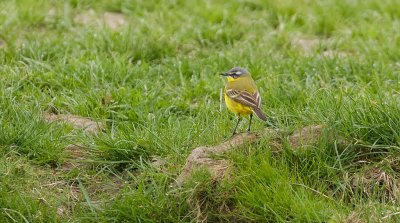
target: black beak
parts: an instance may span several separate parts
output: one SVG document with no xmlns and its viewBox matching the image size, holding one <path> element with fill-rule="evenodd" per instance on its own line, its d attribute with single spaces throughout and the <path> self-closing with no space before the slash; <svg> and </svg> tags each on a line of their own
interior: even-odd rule
<svg viewBox="0 0 400 223">
<path fill-rule="evenodd" d="M 226 76 L 230 76 L 226 73 L 222 73 L 219 75 Z"/>
</svg>

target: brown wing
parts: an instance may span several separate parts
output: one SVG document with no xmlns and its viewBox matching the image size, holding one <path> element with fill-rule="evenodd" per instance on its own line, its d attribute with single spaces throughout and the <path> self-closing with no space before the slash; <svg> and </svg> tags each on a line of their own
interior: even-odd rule
<svg viewBox="0 0 400 223">
<path fill-rule="evenodd" d="M 231 89 L 227 89 L 226 92 L 227 96 L 233 100 L 244 105 L 248 106 L 252 108 L 259 108 L 260 106 L 261 100 L 259 95 L 257 92 L 253 94 L 250 93 L 246 91 L 240 91 Z"/>
</svg>

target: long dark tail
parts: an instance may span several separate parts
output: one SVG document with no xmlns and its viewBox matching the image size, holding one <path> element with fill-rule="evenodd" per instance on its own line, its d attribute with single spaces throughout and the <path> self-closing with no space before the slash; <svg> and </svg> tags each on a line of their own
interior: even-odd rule
<svg viewBox="0 0 400 223">
<path fill-rule="evenodd" d="M 265 115 L 261 110 L 262 109 L 257 108 L 253 108 L 253 112 L 257 115 L 257 117 L 264 121 L 267 121 L 267 117 Z"/>
</svg>

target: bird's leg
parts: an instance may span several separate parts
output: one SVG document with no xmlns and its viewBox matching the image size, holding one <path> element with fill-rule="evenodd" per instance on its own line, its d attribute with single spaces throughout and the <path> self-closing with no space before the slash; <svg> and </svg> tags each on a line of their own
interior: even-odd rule
<svg viewBox="0 0 400 223">
<path fill-rule="evenodd" d="M 238 120 L 233 132 L 233 136 L 234 135 L 236 134 L 236 130 L 241 119 L 240 114 L 238 117 Z"/>
<path fill-rule="evenodd" d="M 250 133 L 250 129 L 252 120 L 253 114 L 250 114 L 249 125 L 247 131 L 249 133 Z"/>
</svg>

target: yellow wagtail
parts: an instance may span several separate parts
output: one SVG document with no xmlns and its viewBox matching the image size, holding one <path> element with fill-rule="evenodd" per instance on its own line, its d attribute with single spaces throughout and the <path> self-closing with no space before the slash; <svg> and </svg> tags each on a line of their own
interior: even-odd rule
<svg viewBox="0 0 400 223">
<path fill-rule="evenodd" d="M 257 87 L 249 72 L 241 67 L 236 67 L 231 69 L 227 72 L 220 75 L 226 76 L 228 81 L 225 86 L 225 102 L 229 110 L 233 112 L 238 116 L 238 120 L 233 132 L 233 136 L 234 135 L 242 116 L 250 115 L 249 126 L 246 132 L 250 132 L 250 130 L 253 113 L 254 112 L 260 120 L 266 121 L 267 119 L 265 115 L 261 110 L 261 98 L 257 89 Z"/>
</svg>

